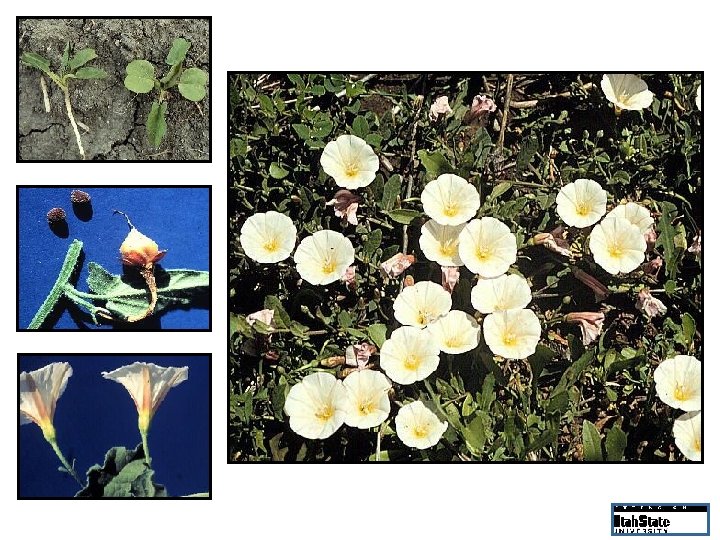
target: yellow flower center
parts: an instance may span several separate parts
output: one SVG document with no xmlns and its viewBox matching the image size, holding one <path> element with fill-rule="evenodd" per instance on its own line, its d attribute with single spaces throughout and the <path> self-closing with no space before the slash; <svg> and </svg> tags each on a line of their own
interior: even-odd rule
<svg viewBox="0 0 720 540">
<path fill-rule="evenodd" d="M 698 438 L 697 437 L 694 441 L 694 447 L 696 451 L 700 452 L 701 450 L 701 440 Z"/>
<path fill-rule="evenodd" d="M 462 340 L 457 336 L 452 336 L 445 340 L 445 346 L 448 348 L 456 348 L 460 346 L 462 342 Z"/>
<path fill-rule="evenodd" d="M 484 261 L 485 261 L 490 258 L 491 254 L 491 251 L 489 247 L 485 245 L 479 245 L 476 250 L 476 256 L 479 260 Z"/>
<path fill-rule="evenodd" d="M 449 217 L 453 217 L 457 215 L 459 211 L 458 204 L 456 203 L 449 203 L 444 206 L 443 212 L 445 216 Z"/>
<path fill-rule="evenodd" d="M 622 246 L 616 243 L 611 243 L 609 244 L 608 245 L 608 255 L 612 258 L 619 258 L 622 256 L 623 252 Z"/>
<path fill-rule="evenodd" d="M 364 401 L 358 404 L 358 412 L 362 415 L 368 415 L 374 412 L 376 408 L 375 403 L 371 401 Z"/>
<path fill-rule="evenodd" d="M 409 354 L 411 355 L 406 356 L 403 363 L 404 368 L 408 370 L 416 370 L 420 363 L 420 358 L 413 354 Z"/>
<path fill-rule="evenodd" d="M 358 162 L 354 161 L 345 164 L 345 175 L 348 177 L 352 178 L 356 176 L 359 172 L 360 168 Z"/>
<path fill-rule="evenodd" d="M 583 217 L 587 216 L 590 212 L 591 209 L 589 204 L 586 202 L 582 202 L 577 205 L 577 206 L 576 210 L 578 215 L 582 216 Z"/>
<path fill-rule="evenodd" d="M 676 400 L 680 401 L 684 401 L 688 399 L 689 397 L 688 393 L 682 384 L 676 383 L 676 385 L 674 391 L 674 396 Z"/>
<path fill-rule="evenodd" d="M 263 247 L 267 252 L 272 253 L 276 251 L 279 247 L 279 242 L 277 238 L 276 237 L 272 237 L 268 239 L 267 239 L 265 243 L 264 242 Z"/>
<path fill-rule="evenodd" d="M 427 425 L 417 425 L 413 427 L 413 433 L 416 438 L 421 439 L 419 438 L 424 438 L 428 435 L 429 431 Z"/>
<path fill-rule="evenodd" d="M 421 311 L 418 315 L 417 320 L 418 324 L 422 325 L 426 325 L 431 321 L 432 317 L 429 313 L 425 311 Z"/>
<path fill-rule="evenodd" d="M 318 419 L 322 421 L 326 421 L 333 417 L 334 413 L 334 408 L 328 405 L 324 405 L 322 408 L 316 411 L 315 415 Z"/>
<path fill-rule="evenodd" d="M 506 332 L 503 336 L 503 343 L 507 346 L 512 347 L 516 345 L 517 343 L 517 336 L 512 332 Z"/>
<path fill-rule="evenodd" d="M 336 261 L 332 260 L 329 260 L 325 261 L 322 267 L 322 272 L 327 275 L 334 273 L 336 271 L 337 265 Z"/>
<path fill-rule="evenodd" d="M 446 243 L 440 244 L 439 250 L 441 255 L 445 257 L 451 257 L 456 255 L 458 250 L 457 244 L 454 242 Z"/>
</svg>

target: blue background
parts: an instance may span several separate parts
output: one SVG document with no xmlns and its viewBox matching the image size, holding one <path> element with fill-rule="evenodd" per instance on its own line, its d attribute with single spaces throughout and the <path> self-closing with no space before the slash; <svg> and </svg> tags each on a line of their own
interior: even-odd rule
<svg viewBox="0 0 720 540">
<path fill-rule="evenodd" d="M 69 362 L 73 370 L 64 393 L 58 401 L 54 421 L 59 447 L 70 463 L 76 458 L 75 468 L 83 482 L 88 468 L 97 463 L 102 465 L 106 451 L 115 445 L 133 449 L 140 442 L 135 405 L 125 387 L 118 382 L 102 378 L 101 371 L 110 371 L 137 361 L 151 362 L 164 367 L 189 367 L 188 379 L 170 390 L 152 420 L 148 442 L 155 482 L 164 485 L 171 497 L 210 491 L 210 407 L 209 398 L 210 356 L 168 355 L 92 355 L 20 355 L 18 372 L 38 369 L 53 362 Z M 33 423 L 19 427 L 18 471 L 19 497 L 72 497 L 81 488 L 70 476 L 56 470 L 61 464 L 37 425 Z"/>
<path fill-rule="evenodd" d="M 130 230 L 122 216 L 112 214 L 115 209 L 125 212 L 138 230 L 158 243 L 159 248 L 168 252 L 159 263 L 164 269 L 180 269 L 209 270 L 210 235 L 209 218 L 209 188 L 107 188 L 87 186 L 69 186 L 57 188 L 19 188 L 18 199 L 19 272 L 18 285 L 19 328 L 26 328 L 50 291 L 59 273 L 68 248 L 74 238 L 83 241 L 84 258 L 81 272 L 75 286 L 79 291 L 87 292 L 88 261 L 97 262 L 112 274 L 123 274 L 123 267 L 118 249 Z M 192 307 L 173 307 L 157 315 L 121 329 L 209 329 L 209 301 L 205 301 Z M 89 317 L 75 320 L 67 307 L 70 302 L 62 300 L 56 311 L 62 314 L 52 327 L 56 329 L 100 328 L 113 329 L 112 324 L 95 325 Z M 80 189 L 89 193 L 92 199 L 93 217 L 87 222 L 76 217 L 70 199 L 71 189 Z M 48 226 L 46 215 L 52 207 L 61 207 L 66 211 L 69 234 L 68 238 L 59 238 Z"/>
</svg>

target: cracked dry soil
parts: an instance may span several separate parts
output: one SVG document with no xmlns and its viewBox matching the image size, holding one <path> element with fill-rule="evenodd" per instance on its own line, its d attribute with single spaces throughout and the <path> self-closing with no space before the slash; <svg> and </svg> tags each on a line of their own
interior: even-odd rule
<svg viewBox="0 0 720 540">
<path fill-rule="evenodd" d="M 75 118 L 89 127 L 90 133 L 80 130 L 87 160 L 209 160 L 210 87 L 206 97 L 197 104 L 184 99 L 175 88 L 171 89 L 167 117 L 167 135 L 158 149 L 150 146 L 147 140 L 145 123 L 155 92 L 138 96 L 123 86 L 126 64 L 135 59 L 146 59 L 156 67 L 156 75 L 163 76 L 168 68 L 165 59 L 174 38 L 183 37 L 192 43 L 184 66 L 201 68 L 210 74 L 209 37 L 209 20 L 194 19 L 24 19 L 19 24 L 19 50 L 36 52 L 49 59 L 53 70 L 57 70 L 67 40 L 76 51 L 87 47 L 95 49 L 98 57 L 88 65 L 104 69 L 109 76 L 101 80 L 70 81 L 70 94 Z M 19 160 L 79 160 L 80 156 L 72 129 L 66 113 L 62 91 L 46 77 L 51 107 L 51 113 L 45 113 L 39 70 L 19 64 L 18 91 L 19 122 L 18 129 Z"/>
</svg>

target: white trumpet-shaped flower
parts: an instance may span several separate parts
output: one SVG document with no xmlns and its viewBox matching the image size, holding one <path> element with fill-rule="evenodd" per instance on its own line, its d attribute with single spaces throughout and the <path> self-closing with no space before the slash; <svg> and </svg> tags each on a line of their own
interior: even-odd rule
<svg viewBox="0 0 720 540">
<path fill-rule="evenodd" d="M 644 234 L 652 228 L 654 221 L 649 210 L 646 208 L 634 202 L 629 202 L 629 203 L 619 205 L 608 212 L 607 217 L 619 217 L 624 218 L 634 225 Z"/>
<path fill-rule="evenodd" d="M 436 370 L 439 364 L 439 346 L 428 332 L 411 326 L 404 326 L 393 331 L 389 339 L 384 342 L 380 351 L 380 365 L 390 379 L 400 384 L 410 384 L 424 379 Z"/>
<path fill-rule="evenodd" d="M 645 239 L 639 228 L 623 217 L 607 217 L 592 229 L 590 236 L 589 247 L 597 264 L 610 274 L 627 273 L 636 269 L 645 260 L 646 243 Z"/>
<path fill-rule="evenodd" d="M 568 225 L 581 228 L 595 224 L 605 215 L 607 208 L 607 193 L 597 182 L 587 179 L 579 179 L 562 187 L 556 197 L 557 211 L 561 219 Z"/>
<path fill-rule="evenodd" d="M 325 285 L 341 279 L 344 275 L 347 268 L 352 265 L 355 257 L 354 249 L 350 240 L 338 232 L 329 230 L 321 230 L 302 240 L 295 253 L 294 258 L 300 276 L 309 283 L 315 285 Z"/>
<path fill-rule="evenodd" d="M 240 242 L 247 256 L 260 263 L 276 263 L 288 258 L 295 246 L 297 231 L 291 219 L 286 215 L 273 211 L 263 213 L 257 213 L 247 219 L 241 227 Z"/>
<path fill-rule="evenodd" d="M 541 325 L 536 315 L 529 309 L 515 309 L 495 312 L 486 316 L 483 322 L 483 333 L 487 344 L 494 354 L 509 359 L 520 359 L 525 358 L 533 354 L 539 341 L 541 332 Z"/>
<path fill-rule="evenodd" d="M 532 299 L 531 289 L 526 280 L 521 276 L 513 274 L 506 274 L 496 278 L 486 279 L 480 279 L 471 291 L 471 302 L 474 308 L 485 314 L 500 311 L 525 308 Z"/>
<path fill-rule="evenodd" d="M 391 384 L 386 376 L 379 372 L 369 369 L 365 369 L 353 372 L 344 379 L 343 384 L 346 390 L 348 402 L 347 412 L 345 423 L 350 426 L 365 429 L 380 425 L 390 414 L 390 402 L 388 394 Z"/>
<path fill-rule="evenodd" d="M 643 80 L 636 76 L 631 74 L 604 74 L 601 83 L 601 87 L 606 97 L 617 109 L 632 110 L 641 110 L 648 107 L 652 104 L 654 94 L 648 90 L 648 86 Z"/>
<path fill-rule="evenodd" d="M 481 331 L 480 327 L 474 318 L 465 312 L 457 310 L 451 310 L 450 312 L 428 325 L 427 330 L 438 345 L 441 351 L 451 354 L 460 354 L 475 349 L 479 343 Z"/>
<path fill-rule="evenodd" d="M 678 355 L 660 362 L 653 375 L 658 396 L 663 402 L 672 407 L 686 411 L 696 411 L 701 409 L 701 362 L 692 356 Z"/>
<path fill-rule="evenodd" d="M 466 224 L 456 225 L 442 225 L 434 220 L 430 220 L 421 227 L 421 235 L 419 241 L 420 247 L 427 259 L 436 262 L 442 266 L 449 267 L 453 266 L 457 267 L 463 264 L 459 256 L 459 237 L 460 233 L 464 228 Z"/>
<path fill-rule="evenodd" d="M 396 428 L 396 432 L 401 441 L 408 447 L 420 449 L 427 449 L 437 444 L 447 429 L 449 423 L 440 421 L 438 417 L 420 401 L 415 401 L 402 406 L 399 410 L 395 420 Z"/>
<path fill-rule="evenodd" d="M 701 411 L 695 411 L 683 414 L 674 421 L 673 428 L 673 434 L 676 446 L 689 461 L 702 461 Z"/>
<path fill-rule="evenodd" d="M 422 328 L 431 322 L 450 311 L 452 303 L 451 294 L 440 285 L 429 281 L 421 281 L 411 286 L 405 287 L 395 300 L 393 306 L 395 319 L 402 324 Z"/>
<path fill-rule="evenodd" d="M 359 137 L 352 135 L 342 135 L 326 145 L 320 159 L 321 166 L 326 173 L 335 179 L 338 186 L 350 189 L 355 189 L 365 187 L 372 183 L 379 168 L 379 159 L 369 144 Z"/>
<path fill-rule="evenodd" d="M 516 260 L 517 254 L 517 242 L 509 227 L 494 217 L 484 217 L 469 222 L 459 235 L 459 255 L 462 262 L 468 269 L 484 278 L 493 278 L 504 274 Z"/>
<path fill-rule="evenodd" d="M 324 439 L 329 437 L 341 427 L 346 418 L 349 404 L 346 390 L 342 382 L 332 375 L 325 372 L 317 372 L 304 377 L 301 382 L 294 385 L 288 393 L 284 407 L 284 412 L 289 416 L 291 429 L 298 434 L 308 439 Z"/>
<path fill-rule="evenodd" d="M 474 217 L 480 206 L 480 198 L 477 189 L 462 177 L 452 174 L 443 174 L 427 184 L 421 194 L 421 200 L 424 212 L 441 225 L 460 225 Z"/>
<path fill-rule="evenodd" d="M 19 377 L 20 389 L 20 426 L 32 422 L 36 423 L 41 429 L 45 438 L 49 440 L 55 440 L 55 430 L 53 426 L 53 421 L 57 402 L 65 390 L 69 378 L 73 372 L 69 363 L 63 362 L 61 363 L 53 363 L 31 372 L 21 372 Z"/>
</svg>

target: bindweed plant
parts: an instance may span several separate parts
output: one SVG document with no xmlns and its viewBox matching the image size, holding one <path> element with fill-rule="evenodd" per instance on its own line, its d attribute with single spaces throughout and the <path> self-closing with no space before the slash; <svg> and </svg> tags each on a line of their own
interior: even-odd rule
<svg viewBox="0 0 720 540">
<path fill-rule="evenodd" d="M 127 89 L 138 94 L 145 94 L 155 91 L 157 95 L 152 104 L 151 109 L 146 121 L 146 129 L 149 143 L 154 147 L 159 147 L 167 131 L 166 116 L 170 90 L 175 87 L 184 98 L 197 103 L 205 97 L 208 75 L 204 70 L 196 67 L 184 68 L 184 62 L 191 43 L 182 38 L 176 38 L 173 43 L 165 61 L 170 67 L 165 75 L 161 78 L 157 78 L 155 66 L 147 60 L 141 59 L 134 60 L 127 65 L 124 84 Z"/>
<path fill-rule="evenodd" d="M 279 461 L 665 461 L 701 459 L 699 398 L 702 346 L 702 126 L 700 78 L 697 74 L 644 76 L 588 74 L 450 76 L 446 75 L 243 74 L 230 76 L 229 236 L 230 376 L 229 458 L 234 461 L 274 460 Z M 683 365 L 681 381 L 670 378 L 674 365 Z M 686 412 L 678 417 L 668 407 Z"/>
<path fill-rule="evenodd" d="M 63 92 L 66 111 L 75 136 L 81 158 L 85 160 L 85 153 L 78 128 L 78 124 L 85 126 L 75 120 L 70 97 L 70 80 L 74 79 L 79 80 L 103 79 L 107 77 L 107 73 L 102 69 L 85 65 L 97 58 L 94 48 L 86 48 L 75 52 L 71 50 L 71 44 L 67 42 L 57 71 L 50 70 L 50 61 L 35 52 L 24 52 L 21 57 L 21 61 L 24 65 L 36 68 L 49 77 Z M 40 82 L 43 93 L 46 112 L 50 113 L 50 104 L 47 92 L 47 86 L 44 78 L 41 74 Z"/>
</svg>

